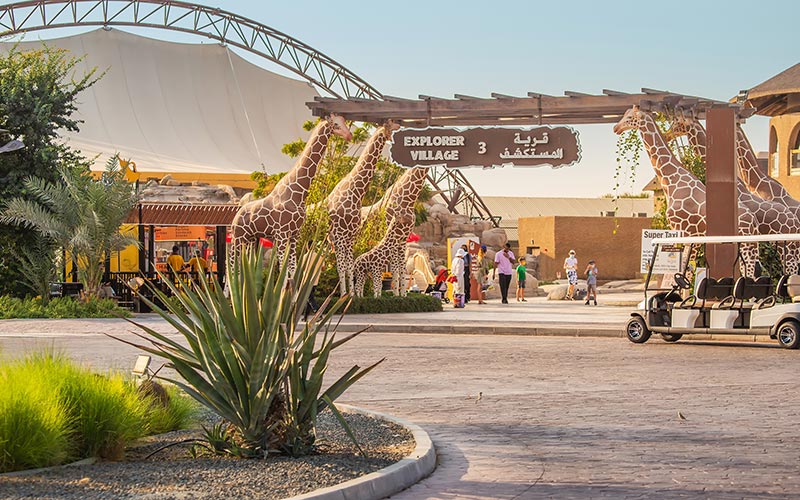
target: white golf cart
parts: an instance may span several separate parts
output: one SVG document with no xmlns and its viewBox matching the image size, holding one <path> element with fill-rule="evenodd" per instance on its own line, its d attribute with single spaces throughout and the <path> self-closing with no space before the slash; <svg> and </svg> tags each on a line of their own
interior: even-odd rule
<svg viewBox="0 0 800 500">
<path fill-rule="evenodd" d="M 734 269 L 728 269 L 713 277 L 717 271 L 709 269 L 697 273 L 693 294 L 692 285 L 687 277 L 688 255 L 701 246 L 708 244 L 733 243 L 740 249 L 743 244 L 755 244 L 766 242 L 783 247 L 785 256 L 787 246 L 800 245 L 800 234 L 746 236 L 657 238 L 653 240 L 654 252 L 650 262 L 645 285 L 645 298 L 626 325 L 626 335 L 632 343 L 645 343 L 653 333 L 660 334 L 666 342 L 676 342 L 685 335 L 699 334 L 708 335 L 764 335 L 777 340 L 782 347 L 792 349 L 800 347 L 800 275 L 783 273 L 779 278 L 744 276 L 734 278 Z"/>
</svg>

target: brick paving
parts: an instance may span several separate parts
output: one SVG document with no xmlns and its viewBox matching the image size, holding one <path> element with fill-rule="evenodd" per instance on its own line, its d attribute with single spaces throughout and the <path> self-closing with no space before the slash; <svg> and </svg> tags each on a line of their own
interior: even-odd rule
<svg viewBox="0 0 800 500">
<path fill-rule="evenodd" d="M 386 361 L 343 397 L 341 401 L 394 415 L 418 423 L 432 435 L 440 458 L 434 474 L 393 499 L 659 498 L 800 498 L 800 451 L 796 429 L 800 428 L 800 408 L 795 381 L 800 373 L 799 352 L 780 349 L 776 344 L 691 342 L 666 343 L 656 340 L 637 346 L 621 338 L 367 333 L 341 348 L 334 358 L 329 378 L 357 363 L 362 366 L 385 356 Z M 98 368 L 115 367 L 128 370 L 137 352 L 98 333 L 102 331 L 123 332 L 129 327 L 110 321 L 63 324 L 67 333 L 60 333 L 58 323 L 0 322 L 0 352 L 9 356 L 36 346 L 54 347 Z"/>
</svg>

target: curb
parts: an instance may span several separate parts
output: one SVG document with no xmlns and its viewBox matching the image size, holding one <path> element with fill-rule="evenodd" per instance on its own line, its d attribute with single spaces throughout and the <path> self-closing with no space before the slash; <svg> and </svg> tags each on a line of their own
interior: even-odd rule
<svg viewBox="0 0 800 500">
<path fill-rule="evenodd" d="M 403 490 L 415 484 L 432 473 L 436 466 L 437 459 L 434 445 L 427 433 L 420 427 L 412 423 L 387 414 L 366 410 L 348 405 L 341 404 L 336 407 L 347 412 L 358 413 L 379 418 L 398 424 L 411 431 L 416 442 L 416 446 L 412 453 L 393 465 L 358 478 L 336 485 L 289 498 L 284 500 L 379 500 Z"/>
<path fill-rule="evenodd" d="M 589 324 L 578 326 L 552 326 L 506 325 L 495 323 L 474 323 L 467 326 L 447 324 L 438 325 L 434 324 L 422 325 L 396 324 L 341 323 L 337 330 L 343 333 L 353 333 L 366 328 L 368 332 L 379 333 L 457 334 L 466 335 L 509 335 L 532 336 L 604 337 L 610 337 L 621 338 L 626 336 L 623 327 L 610 327 L 606 324 L 594 325 Z"/>
<path fill-rule="evenodd" d="M 31 475 L 52 470 L 76 466 L 89 465 L 93 464 L 98 461 L 96 457 L 91 457 L 65 464 L 33 469 L 29 469 L 4 473 L 0 473 L 0 478 L 7 477 L 17 477 Z"/>
</svg>

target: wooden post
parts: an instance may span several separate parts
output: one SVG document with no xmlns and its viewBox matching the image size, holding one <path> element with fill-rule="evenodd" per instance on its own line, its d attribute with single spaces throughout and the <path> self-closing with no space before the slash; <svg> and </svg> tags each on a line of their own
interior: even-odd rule
<svg viewBox="0 0 800 500">
<path fill-rule="evenodd" d="M 216 226 L 215 241 L 215 254 L 217 266 L 217 278 L 220 284 L 224 283 L 225 273 L 226 275 L 227 251 L 226 237 L 227 235 L 227 226 Z"/>
<path fill-rule="evenodd" d="M 738 234 L 738 196 L 736 184 L 735 113 L 734 109 L 726 106 L 710 108 L 706 114 L 707 138 L 706 189 L 706 219 L 708 236 L 729 236 Z M 736 247 L 732 244 L 707 245 L 706 256 L 709 266 L 716 277 L 735 275 L 734 265 L 736 257 Z"/>
</svg>

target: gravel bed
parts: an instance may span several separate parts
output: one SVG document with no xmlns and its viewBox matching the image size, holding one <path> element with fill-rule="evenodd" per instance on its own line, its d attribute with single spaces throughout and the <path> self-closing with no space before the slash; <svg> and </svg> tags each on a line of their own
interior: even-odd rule
<svg viewBox="0 0 800 500">
<path fill-rule="evenodd" d="M 172 446 L 146 460 L 145 456 L 163 445 L 201 436 L 197 430 L 178 431 L 144 439 L 127 451 L 125 461 L 96 463 L 92 465 L 62 467 L 35 474 L 0 478 L 0 499 L 30 498 L 45 499 L 213 499 L 226 498 L 281 499 L 341 483 L 381 469 L 399 461 L 413 451 L 415 444 L 410 432 L 395 423 L 355 413 L 344 415 L 369 458 L 362 457 L 336 419 L 328 410 L 319 415 L 317 430 L 318 453 L 300 458 L 273 456 L 265 460 L 246 460 L 214 456 L 190 457 L 187 445 Z"/>
</svg>

